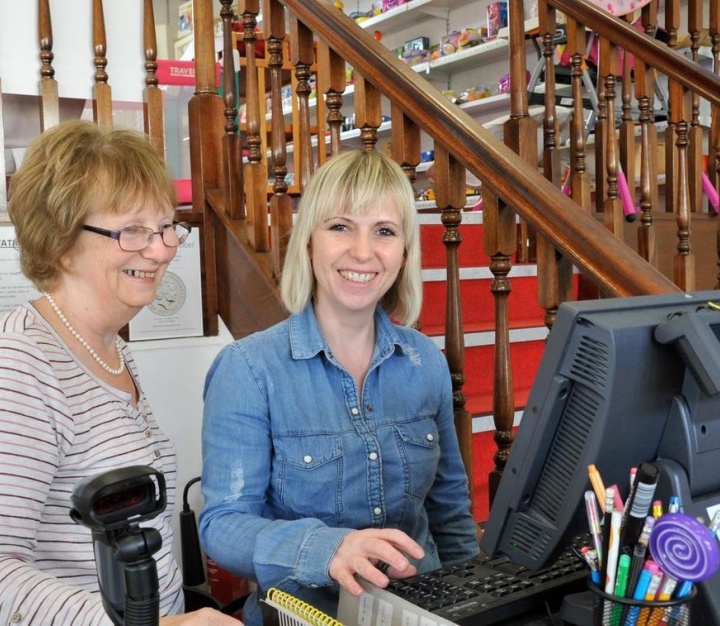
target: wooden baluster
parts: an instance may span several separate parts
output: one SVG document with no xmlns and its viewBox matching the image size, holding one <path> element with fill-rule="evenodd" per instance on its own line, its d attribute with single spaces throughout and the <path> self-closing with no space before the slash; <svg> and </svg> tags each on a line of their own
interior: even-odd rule
<svg viewBox="0 0 720 626">
<path fill-rule="evenodd" d="M 558 187 L 562 185 L 560 158 L 558 147 L 560 132 L 556 114 L 555 73 L 555 53 L 553 40 L 556 29 L 556 20 L 555 9 L 545 4 L 546 10 L 539 15 L 540 32 L 544 32 L 543 43 L 543 54 L 545 58 L 545 99 L 543 169 L 545 177 Z M 536 253 L 538 282 L 537 287 L 539 304 L 545 311 L 545 322 L 549 329 L 554 323 L 559 305 L 562 301 L 570 298 L 572 281 L 572 265 L 559 254 L 551 243 L 544 236 L 538 236 Z"/>
<path fill-rule="evenodd" d="M 402 166 L 412 184 L 416 179 L 416 169 L 421 159 L 421 134 L 420 127 L 404 113 L 396 102 L 391 102 L 391 113 L 392 125 L 391 132 L 392 154 L 395 160 Z"/>
<path fill-rule="evenodd" d="M 684 291 L 693 291 L 695 286 L 695 259 L 691 251 L 690 234 L 691 219 L 690 198 L 688 180 L 688 129 L 687 114 L 691 111 L 692 103 L 692 95 L 676 82 L 670 82 L 670 100 L 671 120 L 675 128 L 677 139 L 676 143 L 677 151 L 677 208 L 676 212 L 677 228 L 677 252 L 674 258 L 674 283 Z"/>
<path fill-rule="evenodd" d="M 665 186 L 666 201 L 665 211 L 670 212 L 675 212 L 677 197 L 676 183 L 678 179 L 678 169 L 675 128 L 672 112 L 672 99 L 668 97 L 668 123 L 665 133 L 665 171 L 666 175 Z M 677 45 L 677 34 L 680 23 L 680 0 L 665 0 L 665 27 L 668 38 L 668 46 L 674 49 Z M 668 93 L 672 92 L 672 79 L 668 78 Z"/>
<path fill-rule="evenodd" d="M 317 92 L 319 100 L 321 94 L 325 95 L 325 101 L 328 111 L 326 118 L 330 136 L 330 154 L 337 154 L 341 148 L 341 135 L 343 119 L 342 111 L 343 99 L 343 94 L 346 88 L 346 82 L 345 63 L 344 59 L 322 41 L 318 41 L 317 46 L 318 60 L 317 58 L 318 68 L 317 72 L 318 82 Z M 326 152 L 319 150 L 319 155 Z"/>
<path fill-rule="evenodd" d="M 165 142 L 163 94 L 159 87 L 159 82 L 157 74 L 157 45 L 153 4 L 152 0 L 144 0 L 144 34 L 143 43 L 145 54 L 145 86 L 143 92 L 143 105 L 144 129 L 158 153 L 165 157 Z"/>
<path fill-rule="evenodd" d="M 256 59 L 256 49 L 257 35 L 255 31 L 259 9 L 259 0 L 246 0 L 242 15 L 244 30 L 243 37 L 246 61 L 246 111 L 247 125 L 246 144 L 248 152 L 243 174 L 245 183 L 246 215 L 249 242 L 257 252 L 269 251 L 268 210 L 268 173 L 264 134 L 265 100 L 264 87 L 261 91 L 258 73 L 265 69 L 258 70 Z"/>
<path fill-rule="evenodd" d="M 297 98 L 299 122 L 299 136 L 294 137 L 295 149 L 300 155 L 300 184 L 303 189 L 314 169 L 314 163 L 311 140 L 312 135 L 310 118 L 309 97 L 312 90 L 310 83 L 315 54 L 312 31 L 295 17 L 290 17 L 290 60 L 295 69 L 296 86 L 295 91 Z M 318 152 L 325 150 L 324 121 L 321 121 L 318 130 Z"/>
<path fill-rule="evenodd" d="M 192 185 L 193 211 L 202 212 L 201 249 L 203 257 L 203 323 L 205 336 L 216 336 L 218 332 L 218 310 L 215 230 L 213 226 L 214 214 L 206 199 L 205 189 L 215 189 L 224 186 L 222 159 L 222 128 L 217 121 L 223 117 L 223 100 L 217 95 L 214 41 L 214 24 L 213 5 L 203 0 L 193 0 L 193 15 L 195 58 L 195 92 L 188 105 L 190 140 L 190 158 L 192 170 Z"/>
<path fill-rule="evenodd" d="M 601 50 L 601 59 L 605 60 L 603 74 L 604 94 L 606 109 L 605 140 L 607 195 L 603 204 L 604 220 L 606 227 L 620 238 L 623 236 L 624 224 L 623 208 L 619 193 L 618 178 L 619 167 L 618 154 L 618 145 L 615 128 L 615 91 L 616 77 L 618 73 L 618 51 L 616 46 L 603 37 L 600 42 Z"/>
<path fill-rule="evenodd" d="M 466 200 L 465 189 L 465 169 L 447 151 L 440 143 L 434 145 L 435 155 L 435 186 L 437 206 L 441 211 L 441 219 L 444 229 L 442 241 L 446 249 L 447 289 L 445 336 L 445 352 L 451 373 L 456 431 L 472 497 L 473 464 L 472 459 L 472 417 L 465 407 L 466 398 L 463 391 L 465 354 L 460 287 L 458 252 L 462 239 L 459 229 Z"/>
<path fill-rule="evenodd" d="M 38 26 L 41 68 L 40 69 L 40 85 L 41 107 L 40 124 L 41 132 L 55 126 L 59 123 L 59 108 L 58 85 L 54 77 L 55 72 L 52 63 L 54 57 L 53 50 L 53 38 L 51 14 L 48 0 L 38 0 Z"/>
<path fill-rule="evenodd" d="M 516 215 L 505 203 L 500 202 L 495 191 L 484 182 L 483 187 L 483 229 L 484 251 L 490 258 L 489 268 L 493 276 L 490 288 L 494 300 L 495 318 L 495 338 L 493 392 L 493 405 L 494 439 L 497 449 L 493 456 L 495 466 L 489 476 L 489 494 L 492 501 L 499 485 L 514 439 L 513 429 L 515 408 L 515 400 L 509 332 L 509 310 L 508 301 L 511 290 L 509 275 L 512 265 L 511 257 L 516 247 Z"/>
<path fill-rule="evenodd" d="M 656 231 L 653 221 L 653 209 L 657 207 L 657 131 L 654 124 L 653 105 L 654 81 L 653 68 L 648 67 L 641 59 L 636 58 L 634 66 L 635 80 L 635 89 L 639 107 L 639 121 L 641 132 L 640 159 L 640 179 L 641 193 L 640 198 L 641 224 L 637 231 L 638 254 L 650 263 L 656 266 L 657 260 Z"/>
<path fill-rule="evenodd" d="M 621 101 L 621 118 L 619 126 L 619 168 L 618 175 L 624 174 L 632 201 L 635 202 L 635 182 L 636 178 L 635 163 L 635 126 L 631 111 L 632 107 L 633 85 L 632 68 L 630 63 L 632 55 L 623 49 L 622 60 Z M 628 23 L 632 23 L 633 12 L 623 17 Z M 628 220 L 633 222 L 635 218 L 633 214 Z"/>
<path fill-rule="evenodd" d="M 650 263 L 657 266 L 657 234 L 654 222 L 653 211 L 658 209 L 658 171 L 657 166 L 658 144 L 654 113 L 655 71 L 637 56 L 634 61 L 635 93 L 639 110 L 638 121 L 640 128 L 640 200 L 639 204 L 641 225 L 637 230 L 637 244 L 638 254 Z M 654 36 L 657 23 L 657 2 L 654 1 L 642 8 L 641 19 L 645 34 L 650 37 Z"/>
<path fill-rule="evenodd" d="M 376 88 L 357 72 L 354 72 L 355 94 L 355 121 L 356 127 L 360 129 L 360 134 L 361 142 L 365 151 L 373 151 L 377 143 L 377 130 L 381 124 L 382 115 L 381 98 L 381 92 Z"/>
<path fill-rule="evenodd" d="M 113 125 L 111 88 L 108 82 L 108 75 L 106 71 L 107 63 L 106 53 L 107 49 L 103 4 L 102 0 L 93 0 L 92 13 L 93 46 L 95 71 L 92 92 L 93 117 L 98 126 L 109 127 Z"/>
<path fill-rule="evenodd" d="M 711 103 L 711 126 L 708 141 L 708 175 L 715 186 L 716 190 L 720 189 L 720 176 L 718 175 L 720 171 L 720 108 Z M 720 75 L 720 0 L 710 0 L 709 33 L 712 45 L 711 47 L 713 63 L 713 72 Z M 720 287 L 720 274 L 717 281 Z"/>
<path fill-rule="evenodd" d="M 223 88 L 224 114 L 225 118 L 223 143 L 225 188 L 225 211 L 231 219 L 245 219 L 245 212 L 243 198 L 242 180 L 243 176 L 241 156 L 242 150 L 237 118 L 238 110 L 237 103 L 238 99 L 236 82 L 235 55 L 232 27 L 234 14 L 233 6 L 233 0 L 221 0 L 221 6 L 220 14 L 223 25 Z"/>
<path fill-rule="evenodd" d="M 700 107 L 700 96 L 692 90 L 691 95 L 691 115 L 687 149 L 689 198 L 691 211 L 700 211 L 703 203 L 704 194 L 702 186 L 703 154 L 704 133 L 699 121 Z M 701 32 L 703 27 L 703 0 L 688 0 L 688 29 L 691 40 L 691 58 L 695 63 L 699 63 L 699 52 Z"/>
<path fill-rule="evenodd" d="M 275 276 L 279 278 L 287 246 L 287 242 L 292 225 L 292 202 L 288 193 L 288 186 L 286 181 L 287 169 L 287 149 L 281 91 L 282 90 L 283 54 L 285 31 L 285 11 L 279 0 L 263 0 L 263 25 L 270 76 L 271 110 L 271 152 L 272 156 L 273 192 L 270 201 L 271 229 L 271 247 L 272 269 Z"/>
<path fill-rule="evenodd" d="M 540 32 L 544 32 L 543 39 L 543 56 L 545 60 L 545 97 L 543 123 L 543 170 L 545 177 L 559 187 L 561 183 L 560 156 L 558 145 L 560 135 L 555 102 L 556 98 L 555 53 L 554 36 L 556 29 L 555 9 L 546 4 L 547 9 L 540 17 L 539 26 Z"/>
<path fill-rule="evenodd" d="M 535 121 L 529 116 L 528 103 L 528 88 L 526 78 L 527 69 L 525 32 L 523 19 L 524 11 L 522 0 L 510 0 L 509 9 L 510 117 L 504 128 L 504 142 L 518 154 L 533 164 L 537 163 L 537 134 Z M 519 225 L 519 234 L 517 238 L 516 258 L 519 263 L 533 262 L 536 258 L 536 233 L 526 220 L 521 219 Z M 548 9 L 544 0 L 538 0 L 538 15 L 544 14 Z M 512 19 L 518 15 L 522 19 Z"/>
<path fill-rule="evenodd" d="M 597 69 L 598 111 L 597 117 L 594 127 L 595 185 L 595 211 L 602 214 L 607 193 L 606 164 L 606 137 L 607 133 L 606 129 L 608 125 L 613 126 L 614 120 L 608 120 L 605 92 L 605 85 L 602 77 L 607 73 L 607 61 L 602 55 L 602 49 L 598 44 L 599 36 L 593 33 L 594 39 L 600 50 Z"/>
<path fill-rule="evenodd" d="M 711 126 L 708 141 L 708 175 L 716 190 L 720 190 L 720 108 L 712 103 L 711 108 Z M 709 34 L 711 38 L 712 46 L 713 70 L 715 74 L 720 74 L 720 0 L 710 0 Z M 715 289 L 720 289 L 720 219 L 717 226 L 716 244 L 718 259 L 717 264 L 718 268 Z"/>
<path fill-rule="evenodd" d="M 490 288 L 495 305 L 495 337 L 493 403 L 494 441 L 497 447 L 493 457 L 495 466 L 489 476 L 489 496 L 492 501 L 499 485 L 514 438 L 513 427 L 514 422 L 515 402 L 509 334 L 509 315 L 508 302 L 511 286 L 508 276 L 512 266 L 511 255 L 517 251 L 518 262 L 526 262 L 537 257 L 536 237 L 521 220 L 518 234 L 515 213 L 504 203 L 500 201 L 494 189 L 483 182 L 482 192 L 483 212 L 483 237 L 484 251 L 490 258 L 490 270 L 493 276 Z M 529 116 L 526 77 L 524 26 L 521 20 L 513 20 L 511 15 L 523 15 L 523 4 L 517 0 L 511 0 L 510 9 L 510 99 L 511 115 L 504 127 L 504 143 L 535 168 L 537 160 L 537 134 L 535 122 Z M 542 0 L 538 3 L 539 15 L 547 15 L 548 7 Z M 529 248 L 529 240 L 532 239 L 532 257 Z M 518 248 L 518 236 L 521 240 Z"/>
<path fill-rule="evenodd" d="M 591 206 L 590 174 L 587 170 L 586 157 L 586 137 L 583 101 L 583 96 L 585 89 L 582 77 L 585 51 L 586 47 L 586 30 L 584 26 L 568 16 L 567 20 L 568 34 L 568 51 L 571 56 L 571 81 L 573 98 L 573 114 L 570 123 L 570 147 L 571 151 L 570 162 L 570 191 L 572 199 L 580 206 L 590 212 Z"/>
</svg>

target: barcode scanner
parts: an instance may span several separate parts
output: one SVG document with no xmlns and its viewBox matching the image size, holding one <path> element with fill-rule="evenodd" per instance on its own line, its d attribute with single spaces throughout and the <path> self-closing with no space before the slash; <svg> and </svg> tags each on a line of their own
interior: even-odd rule
<svg viewBox="0 0 720 626">
<path fill-rule="evenodd" d="M 155 528 L 140 528 L 139 523 L 157 517 L 166 507 L 165 479 L 161 473 L 147 466 L 130 466 L 96 475 L 78 483 L 71 497 L 73 508 L 69 514 L 75 522 L 91 529 L 100 589 L 104 608 L 115 625 L 122 626 L 157 626 L 159 622 L 159 586 L 156 564 L 152 555 L 160 549 L 163 539 Z"/>
</svg>

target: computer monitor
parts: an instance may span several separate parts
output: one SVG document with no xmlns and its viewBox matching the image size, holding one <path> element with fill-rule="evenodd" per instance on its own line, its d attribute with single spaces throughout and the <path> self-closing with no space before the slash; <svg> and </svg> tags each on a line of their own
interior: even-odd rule
<svg viewBox="0 0 720 626">
<path fill-rule="evenodd" d="M 652 460 L 662 469 L 655 496 L 667 502 L 670 495 L 679 496 L 685 511 L 708 521 L 720 505 L 720 311 L 712 304 L 720 301 L 720 290 L 565 303 L 560 306 L 528 401 L 484 530 L 480 548 L 490 555 L 502 554 L 530 569 L 543 568 L 578 534 L 588 532 L 583 493 L 590 488 L 587 467 L 594 463 L 606 485 L 617 484 L 623 497 L 628 496 L 631 468 Z M 717 574 L 703 585 L 715 586 L 711 599 L 714 624 L 720 624 L 720 579 Z"/>
</svg>

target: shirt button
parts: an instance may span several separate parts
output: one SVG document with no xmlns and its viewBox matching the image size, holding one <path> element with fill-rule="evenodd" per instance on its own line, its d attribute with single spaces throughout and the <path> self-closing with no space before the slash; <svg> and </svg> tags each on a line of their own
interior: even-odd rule
<svg viewBox="0 0 720 626">
<path fill-rule="evenodd" d="M 379 507 L 375 507 L 373 510 L 374 515 L 379 516 L 382 514 L 382 509 Z"/>
<path fill-rule="evenodd" d="M 372 452 L 369 454 L 369 458 L 372 462 L 373 461 L 377 460 L 378 456 L 376 452 Z"/>
<path fill-rule="evenodd" d="M 304 462 L 308 464 L 312 462 L 313 458 L 311 455 L 305 455 L 303 458 Z"/>
<path fill-rule="evenodd" d="M 16 612 L 12 614 L 11 618 L 11 622 L 14 623 L 18 623 L 22 620 L 22 616 L 20 613 Z"/>
<path fill-rule="evenodd" d="M 429 441 L 434 441 L 434 435 L 429 433 L 429 434 L 426 435 L 426 439 Z"/>
<path fill-rule="evenodd" d="M 359 413 L 359 411 L 357 407 L 353 407 L 351 410 L 352 415 L 358 415 Z"/>
<path fill-rule="evenodd" d="M 147 429 L 145 433 L 146 438 L 151 439 L 153 435 L 151 430 Z"/>
<path fill-rule="evenodd" d="M 159 450 L 155 450 L 154 452 L 154 456 L 159 459 L 161 456 L 161 452 Z"/>
</svg>

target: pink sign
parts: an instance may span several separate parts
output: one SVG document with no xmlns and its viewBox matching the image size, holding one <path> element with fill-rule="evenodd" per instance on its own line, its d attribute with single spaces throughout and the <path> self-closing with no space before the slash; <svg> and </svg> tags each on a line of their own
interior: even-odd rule
<svg viewBox="0 0 720 626">
<path fill-rule="evenodd" d="M 158 67 L 157 72 L 158 80 L 161 85 L 195 86 L 195 61 L 167 60 L 162 60 L 157 60 Z M 220 80 L 221 67 L 219 63 L 216 66 L 216 84 L 219 84 Z"/>
</svg>

